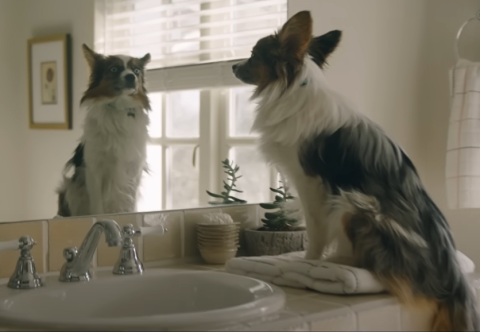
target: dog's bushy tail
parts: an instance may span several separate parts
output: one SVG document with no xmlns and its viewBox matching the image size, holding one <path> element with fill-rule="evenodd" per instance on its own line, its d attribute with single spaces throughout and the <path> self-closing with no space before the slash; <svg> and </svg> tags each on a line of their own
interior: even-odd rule
<svg viewBox="0 0 480 332">
<path fill-rule="evenodd" d="M 395 208 L 391 208 L 388 215 L 383 212 L 377 199 L 359 192 L 342 192 L 338 198 L 344 211 L 348 211 L 342 220 L 345 232 L 352 243 L 355 261 L 360 267 L 368 269 L 380 280 L 387 290 L 393 294 L 405 305 L 426 308 L 435 312 L 432 327 L 432 331 L 480 331 L 480 326 L 475 293 L 459 265 L 456 249 L 445 219 L 428 195 L 422 190 L 419 196 L 420 201 L 416 203 L 417 213 L 405 214 L 395 212 Z M 415 225 L 401 220 L 407 215 L 418 216 L 419 220 Z"/>
</svg>

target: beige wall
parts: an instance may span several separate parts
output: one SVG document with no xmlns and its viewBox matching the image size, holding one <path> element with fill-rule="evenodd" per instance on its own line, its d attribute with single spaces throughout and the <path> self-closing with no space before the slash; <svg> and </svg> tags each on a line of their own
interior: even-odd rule
<svg viewBox="0 0 480 332">
<path fill-rule="evenodd" d="M 364 113 L 383 126 L 391 136 L 401 144 L 415 161 L 419 152 L 416 138 L 417 126 L 417 106 L 420 93 L 420 84 L 418 76 L 423 60 L 419 55 L 422 45 L 426 11 L 426 1 L 384 0 L 363 0 L 359 1 L 343 0 L 289 0 L 289 14 L 292 15 L 301 10 L 310 10 L 314 19 L 314 35 L 319 35 L 335 29 L 343 31 L 341 43 L 329 61 L 330 66 L 325 72 L 332 85 L 354 103 Z"/>
<path fill-rule="evenodd" d="M 480 267 L 480 210 L 449 210 L 446 203 L 445 182 L 445 151 L 449 110 L 448 69 L 454 64 L 452 47 L 454 38 L 460 25 L 480 9 L 480 0 L 388 0 L 364 0 L 360 1 L 340 0 L 295 0 L 289 2 L 290 15 L 301 10 L 310 10 L 314 17 L 314 34 L 321 34 L 333 29 L 344 30 L 344 38 L 341 45 L 330 62 L 331 66 L 327 74 L 333 85 L 356 104 L 359 109 L 384 127 L 388 133 L 402 145 L 415 163 L 427 189 L 449 220 L 459 248 L 474 260 Z M 472 22 L 465 30 L 460 43 L 461 55 L 480 62 L 480 22 Z"/>
<path fill-rule="evenodd" d="M 418 144 L 422 153 L 419 170 L 423 180 L 433 198 L 445 213 L 453 230 L 459 248 L 476 261 L 477 269 L 480 269 L 480 210 L 469 209 L 452 211 L 448 209 L 446 200 L 445 181 L 445 152 L 449 114 L 449 92 L 448 71 L 454 63 L 454 57 L 452 47 L 455 36 L 460 25 L 468 18 L 474 15 L 480 8 L 480 0 L 470 0 L 454 1 L 448 0 L 428 0 L 424 48 L 425 52 L 422 70 L 419 74 L 419 81 L 422 88 L 418 114 L 419 129 L 418 136 Z M 480 61 L 480 22 L 472 22 L 465 29 L 462 35 L 460 45 L 461 55 L 475 61 Z"/>
<path fill-rule="evenodd" d="M 23 144 L 23 137 L 20 130 L 23 113 L 26 111 L 18 104 L 23 97 L 23 93 L 26 91 L 21 83 L 21 77 L 24 73 L 24 63 L 18 62 L 19 53 L 24 51 L 24 45 L 22 37 L 18 35 L 16 30 L 21 14 L 18 3 L 13 0 L 0 1 L 0 220 L 13 218 L 17 219 L 18 213 L 23 207 L 22 201 L 24 184 L 22 180 L 23 168 L 23 154 L 20 148 Z"/>
<path fill-rule="evenodd" d="M 11 40 L 0 38 L 0 63 L 4 63 L 4 58 L 10 60 L 4 65 L 9 72 L 5 77 L 13 77 L 18 81 L 15 85 L 15 90 L 0 88 L 0 100 L 11 100 L 15 100 L 9 107 L 1 107 L 0 129 L 2 124 L 12 132 L 2 132 L 8 142 L 16 141 L 17 145 L 9 151 L 2 145 L 3 139 L 0 140 L 0 152 L 2 156 L 6 153 L 13 155 L 12 160 L 2 160 L 1 167 L 7 167 L 15 161 L 14 157 L 18 155 L 23 159 L 12 166 L 16 173 L 0 171 L 1 195 L 4 191 L 9 199 L 5 201 L 5 209 L 0 195 L 0 220 L 35 219 L 53 217 L 56 213 L 56 196 L 54 191 L 60 180 L 60 176 L 63 166 L 72 153 L 81 135 L 81 126 L 85 113 L 79 109 L 79 101 L 87 83 L 88 73 L 81 49 L 81 43 L 93 44 L 94 0 L 0 0 L 0 25 L 5 25 L 5 29 L 0 28 L 0 37 L 7 34 Z M 70 33 L 72 40 L 72 62 L 73 130 L 28 130 L 27 98 L 26 39 L 60 33 Z M 15 182 L 21 184 L 21 199 L 17 193 L 11 195 L 12 190 L 5 190 L 6 187 L 13 187 Z M 11 114 L 15 109 L 15 126 L 5 120 L 5 113 Z M 8 5 L 16 10 L 16 16 L 10 16 Z M 22 138 L 18 142 L 16 136 Z M 6 15 L 6 21 L 1 17 Z M 7 49 L 5 45 L 12 46 Z"/>
<path fill-rule="evenodd" d="M 54 191 L 60 180 L 60 175 L 66 161 L 70 158 L 82 132 L 81 127 L 86 111 L 79 109 L 79 102 L 87 84 L 88 76 L 88 69 L 84 59 L 81 47 L 83 42 L 93 46 L 94 27 L 94 0 L 22 0 L 24 4 L 23 13 L 25 39 L 40 36 L 59 33 L 70 33 L 72 42 L 72 82 L 73 114 L 73 130 L 68 131 L 36 130 L 25 130 L 26 172 L 25 182 L 28 186 L 26 192 L 25 199 L 28 203 L 26 213 L 27 218 L 32 219 L 48 217 L 56 215 L 56 196 Z M 26 73 L 21 77 L 27 77 Z"/>
</svg>

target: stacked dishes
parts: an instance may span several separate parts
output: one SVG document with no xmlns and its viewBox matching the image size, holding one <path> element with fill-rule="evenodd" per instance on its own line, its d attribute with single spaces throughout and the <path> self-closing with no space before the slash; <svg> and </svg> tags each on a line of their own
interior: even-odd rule
<svg viewBox="0 0 480 332">
<path fill-rule="evenodd" d="M 207 223 L 199 223 L 197 226 L 197 239 L 200 252 L 205 261 L 210 264 L 224 264 L 229 259 L 235 257 L 236 254 L 239 247 L 239 235 L 240 223 L 219 224 Z"/>
</svg>

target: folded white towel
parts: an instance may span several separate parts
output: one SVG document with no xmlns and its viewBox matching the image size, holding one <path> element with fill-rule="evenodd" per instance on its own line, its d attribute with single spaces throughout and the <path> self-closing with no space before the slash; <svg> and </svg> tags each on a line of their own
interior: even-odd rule
<svg viewBox="0 0 480 332">
<path fill-rule="evenodd" d="M 468 208 L 480 208 L 480 63 L 460 59 L 450 71 L 451 95 L 451 110 L 449 124 L 446 159 L 446 184 L 448 204 L 451 209 Z"/>
<path fill-rule="evenodd" d="M 342 265 L 319 260 L 310 260 L 304 259 L 305 252 L 295 252 L 277 256 L 247 257 L 241 257 L 230 259 L 226 264 L 226 271 L 235 274 L 243 275 L 258 279 L 278 285 L 299 288 L 309 288 L 323 293 L 340 294 L 354 294 L 377 293 L 384 291 L 385 289 L 373 275 L 367 270 L 350 266 Z M 461 268 L 464 273 L 473 273 L 475 269 L 474 263 L 466 256 L 462 253 L 457 251 L 457 255 Z"/>
</svg>

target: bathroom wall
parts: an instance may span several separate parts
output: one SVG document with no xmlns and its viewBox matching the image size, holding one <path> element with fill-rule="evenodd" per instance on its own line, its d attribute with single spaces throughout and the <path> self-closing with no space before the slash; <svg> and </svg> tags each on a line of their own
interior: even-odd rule
<svg viewBox="0 0 480 332">
<path fill-rule="evenodd" d="M 24 88 L 20 83 L 25 74 L 24 69 L 26 62 L 19 62 L 18 57 L 20 52 L 24 52 L 25 46 L 23 38 L 17 35 L 16 30 L 20 26 L 16 23 L 20 20 L 21 14 L 18 2 L 12 0 L 0 1 L 0 48 L 0 105 L 2 111 L 0 117 L 0 220 L 16 218 L 23 205 L 22 199 L 24 190 L 23 184 L 20 180 L 24 171 L 23 152 L 19 147 L 23 145 L 24 140 L 21 131 L 22 116 L 26 111 L 23 107 L 22 95 L 18 95 L 19 91 L 23 92 Z"/>
<path fill-rule="evenodd" d="M 417 111 L 421 88 L 418 78 L 418 73 L 421 68 L 423 59 L 419 55 L 422 45 L 426 11 L 426 1 L 382 0 L 364 0 L 360 1 L 340 0 L 289 0 L 289 16 L 301 10 L 310 10 L 314 20 L 314 35 L 320 35 L 331 30 L 343 30 L 341 43 L 330 59 L 326 74 L 333 86 L 356 105 L 360 111 L 367 115 L 383 126 L 389 134 L 402 145 L 413 159 L 417 161 L 419 152 L 416 136 L 418 130 Z"/>
<path fill-rule="evenodd" d="M 446 202 L 445 181 L 445 151 L 449 113 L 448 69 L 454 64 L 453 41 L 460 25 L 480 9 L 480 0 L 464 0 L 460 1 L 442 0 L 409 1 L 399 0 L 364 0 L 360 1 L 338 0 L 296 0 L 289 2 L 290 15 L 301 10 L 311 10 L 315 20 L 314 33 L 321 34 L 333 29 L 344 30 L 344 36 L 341 45 L 332 58 L 327 74 L 333 86 L 356 104 L 359 109 L 384 127 L 389 135 L 401 144 L 413 160 L 428 191 L 447 217 L 451 225 L 458 247 L 475 261 L 476 265 L 480 267 L 480 252 L 478 245 L 478 238 L 480 234 L 480 210 L 449 210 Z M 465 28 L 460 41 L 460 50 L 463 57 L 480 62 L 480 22 L 473 22 Z"/>
<path fill-rule="evenodd" d="M 86 87 L 88 78 L 88 69 L 84 59 L 81 47 L 82 43 L 93 44 L 94 18 L 94 0 L 41 0 L 22 0 L 23 5 L 22 12 L 24 39 L 35 37 L 61 33 L 70 33 L 72 40 L 72 66 L 73 130 L 68 131 L 40 130 L 29 130 L 26 126 L 28 118 L 24 117 L 25 159 L 25 182 L 28 186 L 24 199 L 27 203 L 25 213 L 27 218 L 34 219 L 56 214 L 56 197 L 54 192 L 56 184 L 60 182 L 60 175 L 67 157 L 71 155 L 82 133 L 81 126 L 85 113 L 79 107 L 79 101 Z M 27 74 L 25 70 L 19 75 L 26 80 Z M 27 109 L 25 105 L 20 109 Z M 37 176 L 42 173 L 46 176 Z M 25 57 L 25 51 L 21 55 Z M 22 102 L 26 104 L 26 98 Z"/>
<path fill-rule="evenodd" d="M 480 1 L 474 0 L 451 1 L 447 0 L 428 0 L 424 44 L 424 59 L 421 71 L 418 76 L 421 87 L 421 97 L 418 112 L 419 131 L 418 136 L 418 145 L 421 152 L 419 160 L 419 171 L 432 197 L 446 214 L 454 233 L 458 247 L 473 259 L 477 266 L 477 271 L 480 266 L 479 238 L 480 234 L 480 210 L 470 209 L 453 211 L 448 209 L 446 198 L 445 183 L 445 153 L 449 115 L 449 92 L 448 71 L 454 63 L 453 42 L 460 25 L 468 18 L 475 15 L 480 9 Z M 476 21 L 471 23 L 465 28 L 460 40 L 460 53 L 463 57 L 476 61 L 480 61 L 480 22 Z"/>
<path fill-rule="evenodd" d="M 60 179 L 60 175 L 64 164 L 73 151 L 81 134 L 81 124 L 85 115 L 78 105 L 88 80 L 88 71 L 81 48 L 82 43 L 93 44 L 94 0 L 1 0 L 0 5 L 0 59 L 0 68 L 3 78 L 0 83 L 0 99 L 3 104 L 0 120 L 0 151 L 1 155 L 0 172 L 0 220 L 36 219 L 40 217 L 54 216 L 56 212 L 56 201 L 55 188 Z M 32 130 L 28 128 L 27 65 L 27 39 L 60 33 L 69 33 L 72 38 L 73 130 Z"/>
</svg>

